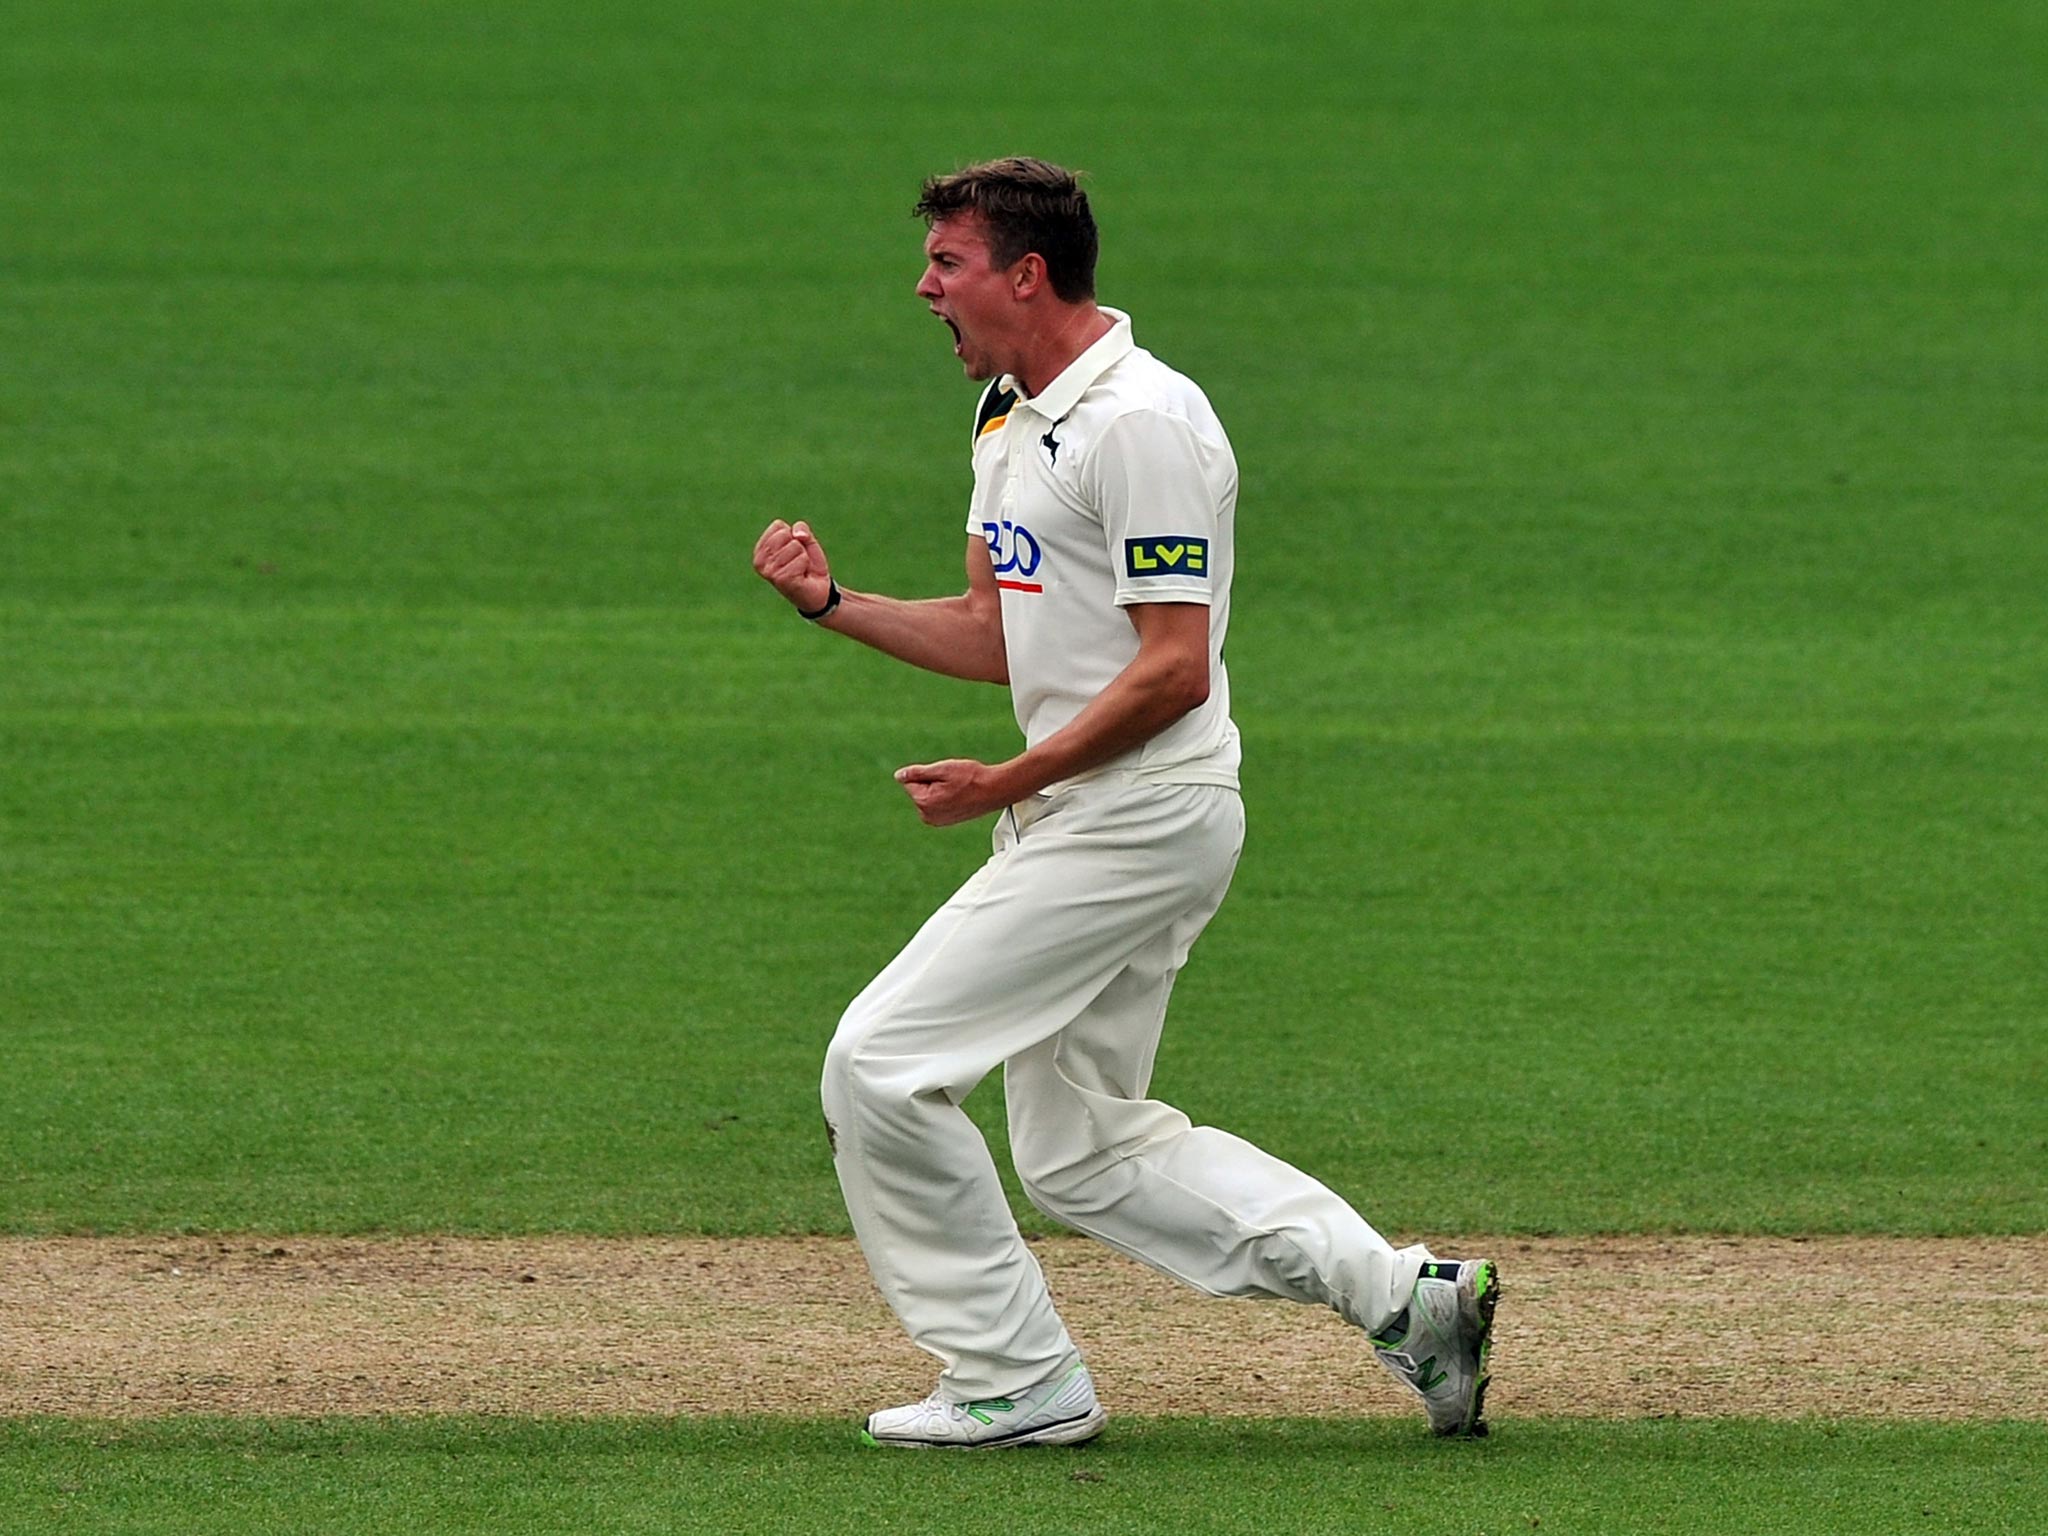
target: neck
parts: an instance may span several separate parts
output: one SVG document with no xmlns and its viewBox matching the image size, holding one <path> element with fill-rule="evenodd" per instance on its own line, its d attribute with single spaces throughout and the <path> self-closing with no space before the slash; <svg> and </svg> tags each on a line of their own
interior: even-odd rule
<svg viewBox="0 0 2048 1536">
<path fill-rule="evenodd" d="M 1086 350 L 1113 328 L 1115 322 L 1100 310 L 1092 299 L 1076 305 L 1058 305 L 1046 325 L 1029 337 L 1021 350 L 1020 365 L 1011 371 L 1029 395 L 1037 395 Z"/>
</svg>

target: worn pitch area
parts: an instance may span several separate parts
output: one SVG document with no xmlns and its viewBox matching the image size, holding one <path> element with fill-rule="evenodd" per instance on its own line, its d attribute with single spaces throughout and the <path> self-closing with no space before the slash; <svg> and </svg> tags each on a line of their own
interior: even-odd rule
<svg viewBox="0 0 2048 1536">
<path fill-rule="evenodd" d="M 529 1415 L 712 1414 L 850 1415 L 927 1392 L 935 1369 L 903 1336 L 874 1291 L 855 1245 L 844 1239 L 348 1239 L 291 1237 L 0 1239 L 0 1415 L 491 1413 Z M 1489 1415 L 2048 1418 L 2048 1236 L 1980 1240 L 1653 1238 L 1468 1240 L 1434 1245 L 1445 1254 L 1497 1256 L 1504 1278 Z M 1246 1415 L 1383 1415 L 1414 1411 L 1356 1334 L 1320 1308 L 1207 1299 L 1084 1240 L 1055 1238 L 1033 1244 L 1111 1412 Z"/>
</svg>

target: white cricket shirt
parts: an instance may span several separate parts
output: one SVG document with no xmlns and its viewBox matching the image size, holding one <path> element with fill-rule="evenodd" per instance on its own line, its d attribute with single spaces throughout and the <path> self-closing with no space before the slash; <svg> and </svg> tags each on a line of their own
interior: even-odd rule
<svg viewBox="0 0 2048 1536">
<path fill-rule="evenodd" d="M 1210 693 L 1205 702 L 1140 747 L 1068 783 L 1115 774 L 1151 782 L 1236 785 L 1240 754 L 1222 653 L 1228 626 L 1237 471 L 1228 439 L 1206 396 L 1193 382 L 1134 345 L 1129 315 L 1105 308 L 1114 325 L 1033 398 L 1008 374 L 993 381 L 982 395 L 973 437 L 974 487 L 967 530 L 988 540 L 997 577 L 1015 716 L 1028 744 L 1035 745 L 1062 728 L 1136 657 L 1139 639 L 1123 608 L 1146 602 L 1193 602 L 1210 608 Z"/>
</svg>

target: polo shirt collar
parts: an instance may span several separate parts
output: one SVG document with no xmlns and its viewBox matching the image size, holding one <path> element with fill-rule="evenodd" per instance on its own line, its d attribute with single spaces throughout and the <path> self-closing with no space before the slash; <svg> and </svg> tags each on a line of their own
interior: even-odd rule
<svg viewBox="0 0 2048 1536">
<path fill-rule="evenodd" d="M 1073 409 L 1086 389 L 1113 365 L 1134 349 L 1130 316 L 1124 312 L 1101 305 L 1101 311 L 1114 320 L 1111 329 L 1081 353 L 1036 396 L 1023 396 L 1020 381 L 1007 374 L 1001 381 L 1001 387 L 1017 393 L 1019 402 L 1052 421 L 1062 419 Z"/>
</svg>

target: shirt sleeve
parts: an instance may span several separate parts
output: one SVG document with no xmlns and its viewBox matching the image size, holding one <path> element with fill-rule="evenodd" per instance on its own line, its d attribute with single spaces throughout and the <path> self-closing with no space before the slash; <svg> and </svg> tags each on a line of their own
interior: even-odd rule
<svg viewBox="0 0 2048 1536">
<path fill-rule="evenodd" d="M 1218 505 L 1205 466 L 1209 456 L 1192 426 L 1183 418 L 1158 410 L 1139 410 L 1120 416 L 1107 427 L 1091 455 L 1090 476 L 1115 580 L 1115 603 L 1120 606 L 1153 602 L 1212 603 L 1211 556 L 1218 529 Z"/>
</svg>

